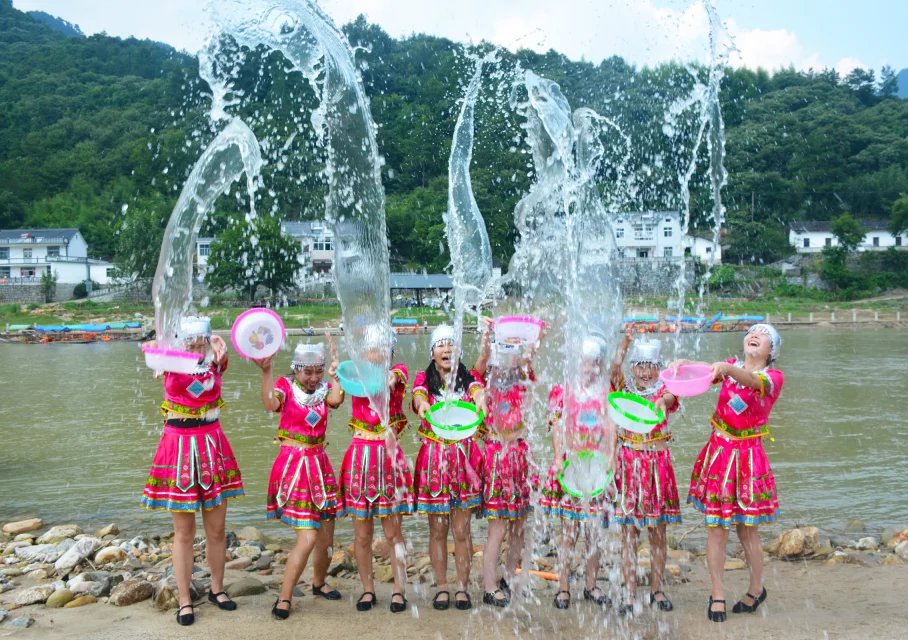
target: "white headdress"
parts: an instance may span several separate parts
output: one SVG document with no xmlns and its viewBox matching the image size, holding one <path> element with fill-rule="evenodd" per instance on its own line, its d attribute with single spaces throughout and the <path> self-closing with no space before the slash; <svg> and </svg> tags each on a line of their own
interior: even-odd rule
<svg viewBox="0 0 908 640">
<path fill-rule="evenodd" d="M 772 325 L 765 323 L 760 323 L 752 325 L 747 331 L 746 334 L 754 333 L 756 332 L 765 334 L 770 338 L 771 348 L 770 361 L 776 360 L 779 356 L 782 343 L 782 339 L 780 334 Z"/>
<path fill-rule="evenodd" d="M 299 343 L 295 349 L 291 365 L 293 369 L 303 368 L 309 366 L 317 367 L 325 365 L 325 348 L 323 343 Z"/>
<path fill-rule="evenodd" d="M 586 361 L 601 361 L 605 358 L 606 352 L 606 346 L 605 342 L 601 337 L 593 335 L 587 335 L 583 340 L 581 346 L 581 358 Z"/>
<path fill-rule="evenodd" d="M 661 344 L 659 340 L 655 339 L 645 339 L 645 338 L 634 342 L 629 359 L 632 365 L 641 364 L 650 364 L 660 368 L 664 365 L 661 355 Z"/>
<path fill-rule="evenodd" d="M 211 325 L 210 318 L 202 316 L 186 316 L 181 319 L 177 338 L 183 342 L 197 338 L 205 338 L 211 336 Z"/>
<path fill-rule="evenodd" d="M 431 334 L 430 347 L 430 358 L 436 346 L 445 342 L 450 341 L 453 343 L 455 340 L 455 335 L 453 327 L 444 324 L 436 327 Z"/>
</svg>

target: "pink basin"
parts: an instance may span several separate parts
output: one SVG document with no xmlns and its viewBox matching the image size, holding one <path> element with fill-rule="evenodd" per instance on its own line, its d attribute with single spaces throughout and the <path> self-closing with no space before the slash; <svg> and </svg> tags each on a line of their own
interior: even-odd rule
<svg viewBox="0 0 908 640">
<path fill-rule="evenodd" d="M 706 392 L 712 384 L 713 378 L 712 366 L 699 364 L 684 364 L 675 369 L 665 369 L 659 375 L 669 392 L 680 397 L 690 397 L 700 395 Z"/>
</svg>

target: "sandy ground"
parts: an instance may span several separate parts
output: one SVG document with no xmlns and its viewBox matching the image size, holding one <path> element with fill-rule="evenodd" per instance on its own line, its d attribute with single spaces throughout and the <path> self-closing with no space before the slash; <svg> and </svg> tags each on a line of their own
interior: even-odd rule
<svg viewBox="0 0 908 640">
<path fill-rule="evenodd" d="M 286 622 L 272 619 L 269 612 L 275 596 L 269 593 L 237 599 L 240 607 L 234 612 L 222 612 L 206 602 L 198 607 L 193 627 L 178 627 L 173 612 L 161 613 L 145 602 L 122 609 L 100 603 L 73 609 L 47 609 L 42 606 L 24 607 L 9 613 L 14 616 L 28 613 L 37 620 L 31 628 L 19 631 L 0 626 L 0 636 L 27 639 L 153 639 L 210 638 L 272 640 L 301 637 L 374 639 L 395 638 L 629 638 L 719 638 L 779 640 L 815 639 L 832 640 L 873 638 L 879 640 L 908 638 L 908 619 L 904 599 L 908 591 L 908 565 L 869 567 L 851 564 L 828 566 L 821 562 L 768 562 L 766 569 L 767 599 L 756 614 L 731 614 L 724 624 L 709 623 L 705 615 L 707 596 L 705 568 L 701 560 L 696 562 L 689 583 L 669 585 L 666 589 L 676 605 L 674 612 L 658 613 L 646 608 L 629 621 L 578 600 L 582 590 L 574 588 L 574 604 L 568 611 L 556 611 L 551 605 L 555 586 L 533 578 L 534 598 L 515 603 L 503 613 L 478 603 L 480 591 L 473 589 L 474 608 L 471 612 L 433 610 L 430 605 L 431 587 L 422 585 L 419 593 L 410 593 L 411 608 L 403 614 L 391 614 L 387 608 L 391 585 L 378 585 L 379 608 L 367 613 L 356 612 L 352 600 L 360 594 L 358 582 L 346 579 L 334 582 L 345 595 L 341 601 L 332 602 L 309 595 L 295 599 L 292 615 Z M 727 572 L 729 607 L 746 589 L 747 571 Z"/>
</svg>

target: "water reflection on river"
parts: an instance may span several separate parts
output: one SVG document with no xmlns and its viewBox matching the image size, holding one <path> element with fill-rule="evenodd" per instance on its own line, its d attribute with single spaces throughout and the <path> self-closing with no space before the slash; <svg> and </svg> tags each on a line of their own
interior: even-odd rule
<svg viewBox="0 0 908 640">
<path fill-rule="evenodd" d="M 0 345 L 0 457 L 0 522 L 35 515 L 50 523 L 73 521 L 90 526 L 115 521 L 124 529 L 162 532 L 170 529 L 166 514 L 145 512 L 137 504 L 160 429 L 161 384 L 143 364 L 135 343 L 92 344 Z M 802 523 L 815 524 L 829 532 L 839 531 L 849 518 L 862 518 L 873 530 L 905 522 L 908 517 L 908 492 L 894 490 L 904 486 L 902 466 L 908 455 L 906 380 L 908 376 L 908 343 L 904 333 L 888 330 L 797 330 L 786 331 L 780 367 L 787 374 L 784 392 L 772 415 L 774 442 L 766 444 L 777 476 L 783 512 L 776 529 Z M 258 397 L 258 369 L 234 356 L 224 382 L 224 400 L 229 404 L 221 420 L 237 454 L 246 484 L 247 497 L 231 503 L 228 516 L 230 526 L 255 525 L 275 536 L 286 537 L 288 529 L 263 521 L 266 480 L 277 447 L 271 442 L 276 419 L 262 412 Z M 693 460 L 707 435 L 707 420 L 716 396 L 712 393 L 686 402 L 683 414 L 674 422 L 676 471 L 683 492 Z M 742 334 L 714 334 L 701 337 L 701 358 L 714 361 L 739 352 Z M 331 418 L 328 452 L 337 469 L 349 435 L 346 425 L 348 403 Z M 401 336 L 397 354 L 415 371 L 426 365 L 426 336 Z M 427 528 L 423 518 L 411 518 L 406 525 L 407 536 L 422 544 Z M 701 521 L 696 512 L 685 505 L 683 528 Z M 403 444 L 412 457 L 417 447 L 411 428 Z M 290 361 L 288 353 L 277 356 L 282 367 Z M 540 452 L 536 459 L 545 464 L 549 453 Z M 340 536 L 350 536 L 345 524 L 338 529 Z"/>
</svg>

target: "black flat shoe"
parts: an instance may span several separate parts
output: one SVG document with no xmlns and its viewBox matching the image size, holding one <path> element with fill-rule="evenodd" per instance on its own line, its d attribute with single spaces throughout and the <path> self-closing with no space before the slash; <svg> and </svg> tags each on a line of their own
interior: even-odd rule
<svg viewBox="0 0 908 640">
<path fill-rule="evenodd" d="M 725 599 L 714 600 L 710 595 L 708 604 L 707 615 L 709 620 L 715 622 L 722 622 L 726 621 L 727 615 L 725 609 Z M 713 611 L 712 606 L 714 604 L 722 604 L 724 610 L 720 611 Z"/>
<path fill-rule="evenodd" d="M 571 601 L 570 592 L 562 590 L 557 593 L 554 599 L 554 606 L 556 609 L 565 610 L 570 607 Z M 563 594 L 567 594 L 567 598 L 559 598 Z"/>
<path fill-rule="evenodd" d="M 623 602 L 619 606 L 617 610 L 620 615 L 625 616 L 634 616 L 634 602 Z"/>
<path fill-rule="evenodd" d="M 456 609 L 461 610 L 470 610 L 472 607 L 472 603 L 470 595 L 465 591 L 456 591 L 455 596 L 454 605 Z M 462 600 L 458 600 L 456 596 L 463 594 L 466 598 Z"/>
<path fill-rule="evenodd" d="M 340 600 L 342 596 L 339 591 L 335 589 L 331 589 L 330 591 L 322 591 L 328 585 L 323 584 L 319 586 L 313 585 L 312 591 L 313 595 L 317 595 L 329 600 Z"/>
<path fill-rule="evenodd" d="M 227 611 L 232 611 L 237 609 L 237 604 L 229 598 L 228 594 L 224 591 L 216 593 L 209 592 L 208 597 L 208 601 L 216 605 L 219 609 Z M 217 599 L 222 595 L 228 599 L 223 602 Z"/>
<path fill-rule="evenodd" d="M 753 604 L 749 605 L 739 600 L 732 608 L 732 613 L 754 613 L 762 602 L 767 598 L 767 592 L 764 586 L 759 596 L 755 596 L 747 591 L 746 596 L 753 600 Z"/>
<path fill-rule="evenodd" d="M 189 626 L 193 624 L 195 620 L 194 615 L 194 605 L 190 604 L 188 605 L 184 605 L 179 608 L 176 614 L 176 619 L 179 625 L 185 626 Z M 190 608 L 190 613 L 181 615 L 181 611 L 186 608 Z"/>
<path fill-rule="evenodd" d="M 286 599 L 282 599 L 278 598 L 272 608 L 271 611 L 273 617 L 279 620 L 285 620 L 290 616 L 290 611 L 291 601 Z M 285 601 L 288 605 L 288 609 L 284 609 L 278 608 L 279 603 L 284 603 Z"/>
<path fill-rule="evenodd" d="M 511 590 L 508 582 L 502 577 L 499 581 L 498 585 L 498 589 L 503 592 L 510 598 L 511 594 Z"/>
<path fill-rule="evenodd" d="M 407 607 L 408 602 L 402 593 L 392 593 L 391 600 L 389 608 L 392 613 L 399 613 L 405 611 Z M 394 598 L 399 596 L 402 600 L 402 602 L 395 602 Z"/>
<path fill-rule="evenodd" d="M 592 589 L 584 589 L 583 594 L 584 599 L 592 601 L 597 605 L 606 607 L 611 606 L 612 602 L 609 596 L 602 592 L 602 591 L 599 587 L 595 587 Z M 595 594 L 598 588 L 599 594 Z"/>
<path fill-rule="evenodd" d="M 485 592 L 483 596 L 483 603 L 489 605 L 502 608 L 506 607 L 509 603 L 510 598 L 506 592 L 501 589 L 499 589 L 494 592 Z"/>
<path fill-rule="evenodd" d="M 439 610 L 447 610 L 450 605 L 450 594 L 448 590 L 443 590 L 436 593 L 432 601 L 432 605 L 434 609 Z M 442 595 L 447 597 L 443 600 L 440 599 Z"/>
<path fill-rule="evenodd" d="M 360 597 L 356 604 L 356 610 L 363 612 L 371 610 L 377 603 L 377 599 L 374 592 L 364 592 Z M 368 601 L 363 600 L 368 596 L 372 598 Z"/>
<path fill-rule="evenodd" d="M 650 605 L 658 607 L 659 610 L 664 611 L 673 611 L 673 604 L 671 601 L 663 591 L 659 590 L 658 591 L 650 593 Z M 659 600 L 655 597 L 660 594 L 665 598 L 663 600 Z"/>
</svg>

